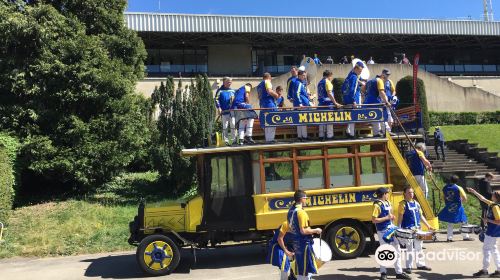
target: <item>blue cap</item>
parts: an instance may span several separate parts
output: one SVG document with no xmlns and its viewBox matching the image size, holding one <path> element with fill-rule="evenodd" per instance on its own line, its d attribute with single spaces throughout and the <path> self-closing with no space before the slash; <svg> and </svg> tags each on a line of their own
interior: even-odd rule
<svg viewBox="0 0 500 280">
<path fill-rule="evenodd" d="M 382 70 L 382 74 L 386 75 L 388 75 L 386 76 L 391 75 L 391 73 L 389 69 L 386 68 Z"/>
<path fill-rule="evenodd" d="M 356 62 L 355 66 L 357 66 L 361 68 L 364 68 L 365 66 L 363 62 L 359 61 L 357 62 Z"/>
<path fill-rule="evenodd" d="M 389 193 L 389 189 L 384 187 L 381 187 L 376 190 L 377 197 L 380 197 L 386 193 Z"/>
</svg>

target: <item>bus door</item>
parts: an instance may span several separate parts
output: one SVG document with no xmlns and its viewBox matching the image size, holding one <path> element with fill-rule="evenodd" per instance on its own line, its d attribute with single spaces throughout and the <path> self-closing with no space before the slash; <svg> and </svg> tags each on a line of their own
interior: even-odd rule
<svg viewBox="0 0 500 280">
<path fill-rule="evenodd" d="M 204 212 L 202 226 L 208 230 L 243 230 L 255 228 L 255 210 L 252 197 L 253 191 L 251 160 L 249 153 L 232 153 L 207 157 L 205 161 L 205 171 Z"/>
</svg>

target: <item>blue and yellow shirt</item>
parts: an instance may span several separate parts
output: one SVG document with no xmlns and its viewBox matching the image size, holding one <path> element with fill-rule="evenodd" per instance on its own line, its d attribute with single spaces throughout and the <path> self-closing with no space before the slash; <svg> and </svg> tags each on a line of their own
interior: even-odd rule
<svg viewBox="0 0 500 280">
<path fill-rule="evenodd" d="M 319 105 L 321 106 L 332 105 L 333 103 L 328 94 L 328 92 L 331 92 L 333 96 L 333 85 L 330 80 L 329 80 L 325 78 L 318 83 L 318 88 L 317 86 L 318 92 L 318 97 Z"/>
<path fill-rule="evenodd" d="M 401 227 L 405 229 L 416 228 L 420 228 L 421 223 L 420 223 L 422 215 L 422 210 L 420 204 L 414 200 L 410 201 L 404 200 L 399 203 L 398 213 L 402 218 Z"/>
<path fill-rule="evenodd" d="M 235 92 L 233 89 L 224 87 L 225 86 L 221 86 L 216 92 L 215 101 L 216 108 L 220 108 L 222 111 L 222 115 L 223 113 L 225 115 L 231 113 L 227 110 L 230 110 L 234 99 Z"/>
<path fill-rule="evenodd" d="M 350 71 L 350 72 L 346 78 L 342 86 L 343 100 L 345 104 L 348 104 L 359 103 L 360 97 L 360 92 L 361 88 L 358 84 L 358 76 L 354 71 Z"/>
<path fill-rule="evenodd" d="M 300 105 L 305 106 L 310 106 L 309 97 L 305 84 L 305 81 L 301 81 L 300 79 L 295 79 L 292 84 L 293 101 L 294 107 L 299 107 Z"/>
<path fill-rule="evenodd" d="M 408 155 L 408 157 L 410 165 L 410 169 L 413 175 L 419 175 L 423 176 L 425 173 L 425 168 L 424 164 L 422 160 L 425 156 L 423 152 L 416 150 L 412 150 Z"/>
<path fill-rule="evenodd" d="M 389 201 L 376 200 L 373 205 L 372 217 L 378 218 L 382 218 L 388 216 L 391 212 L 392 207 Z M 392 225 L 392 220 L 388 220 L 383 222 L 375 224 L 377 231 L 381 232 L 387 229 Z"/>
<path fill-rule="evenodd" d="M 251 90 L 249 86 L 244 85 L 237 90 L 236 89 L 235 96 L 233 102 L 232 109 L 247 109 L 249 104 L 246 104 L 246 95 L 248 92 L 249 94 Z"/>
<path fill-rule="evenodd" d="M 272 89 L 272 85 L 270 80 L 264 80 L 257 86 L 257 90 L 260 102 L 260 107 L 263 108 L 276 108 L 276 105 L 274 97 L 270 95 L 268 91 Z"/>
<path fill-rule="evenodd" d="M 491 220 L 500 220 L 500 205 L 497 203 L 492 202 L 494 201 L 489 201 L 488 203 L 487 218 Z M 495 237 L 500 237 L 500 225 L 497 225 L 493 223 L 488 222 L 487 227 L 486 233 L 488 236 Z"/>
</svg>

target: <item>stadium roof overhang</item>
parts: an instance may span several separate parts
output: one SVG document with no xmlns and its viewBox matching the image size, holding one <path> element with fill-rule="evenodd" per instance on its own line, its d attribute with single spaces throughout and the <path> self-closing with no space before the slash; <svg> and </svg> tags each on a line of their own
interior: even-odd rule
<svg viewBox="0 0 500 280">
<path fill-rule="evenodd" d="M 500 48 L 500 22 L 490 22 L 463 20 L 419 20 L 397 19 L 366 19 L 344 18 L 290 17 L 238 16 L 139 13 L 125 13 L 126 25 L 133 30 L 138 31 L 143 38 L 149 41 L 148 45 L 152 47 L 156 44 L 163 44 L 167 42 L 184 45 L 233 44 L 251 44 L 255 46 L 261 45 L 276 47 L 286 47 L 292 45 L 296 47 L 310 46 L 313 41 L 315 47 L 322 47 L 351 48 L 355 47 L 388 48 L 431 48 L 435 49 L 444 48 Z"/>
</svg>

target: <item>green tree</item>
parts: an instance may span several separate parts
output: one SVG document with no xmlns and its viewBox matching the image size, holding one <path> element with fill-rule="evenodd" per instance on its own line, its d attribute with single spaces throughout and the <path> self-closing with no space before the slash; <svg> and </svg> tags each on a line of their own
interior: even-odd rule
<svg viewBox="0 0 500 280">
<path fill-rule="evenodd" d="M 399 80 L 396 85 L 396 89 L 397 95 L 400 101 L 400 108 L 404 108 L 406 107 L 413 106 L 413 76 L 406 76 Z M 424 81 L 418 78 L 417 81 L 417 98 L 421 109 L 422 115 L 423 120 L 422 120 L 425 131 L 428 131 L 430 126 L 429 121 L 429 115 L 426 96 L 425 86 Z"/>
<path fill-rule="evenodd" d="M 33 183 L 42 180 L 55 185 L 70 186 L 77 190 L 88 190 L 99 186 L 116 174 L 126 169 L 141 153 L 150 140 L 146 117 L 147 101 L 134 94 L 135 83 L 143 76 L 143 64 L 146 54 L 143 43 L 136 34 L 125 27 L 123 14 L 126 4 L 125 0 L 102 1 L 94 0 L 48 0 L 44 1 L 31 1 L 32 5 L 0 1 L 0 85 L 0 127 L 14 132 L 24 143 L 20 154 L 23 165 L 23 175 L 34 180 L 30 187 L 39 188 L 41 184 Z"/>
</svg>

